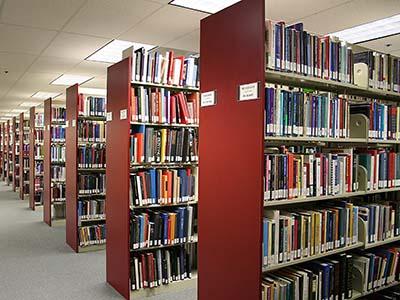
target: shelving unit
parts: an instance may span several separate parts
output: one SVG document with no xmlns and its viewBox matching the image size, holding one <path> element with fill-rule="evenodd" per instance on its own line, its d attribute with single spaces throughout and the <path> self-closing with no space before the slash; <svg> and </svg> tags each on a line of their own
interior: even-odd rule
<svg viewBox="0 0 400 300">
<path fill-rule="evenodd" d="M 17 117 L 13 117 L 12 120 L 12 142 L 13 140 L 12 149 L 12 159 L 13 163 L 12 178 L 12 187 L 14 192 L 18 192 L 19 194 L 19 174 L 20 166 L 19 153 L 20 149 L 19 136 L 19 118 L 17 123 Z"/>
<path fill-rule="evenodd" d="M 13 164 L 12 155 L 12 148 L 11 129 L 11 124 L 10 120 L 7 120 L 6 129 L 6 167 L 5 171 L 6 181 L 7 185 L 10 185 L 12 182 L 12 177 L 11 179 L 12 173 Z"/>
<path fill-rule="evenodd" d="M 104 199 L 106 194 L 102 193 L 80 194 L 78 184 L 79 176 L 83 174 L 105 174 L 105 168 L 96 168 L 84 169 L 78 167 L 78 147 L 81 143 L 79 140 L 79 134 L 78 130 L 81 122 L 88 121 L 105 122 L 105 117 L 84 116 L 79 113 L 79 101 L 80 96 L 79 89 L 79 85 L 74 85 L 67 88 L 66 99 L 66 108 L 67 112 L 66 127 L 66 205 L 66 243 L 76 252 L 84 252 L 100 250 L 105 250 L 105 240 L 100 244 L 83 245 L 83 241 L 80 240 L 80 233 L 84 227 L 92 225 L 101 225 L 105 224 L 105 218 L 102 218 L 82 221 L 78 215 L 78 202 L 91 200 Z M 85 142 L 85 145 L 93 145 L 97 142 Z"/>
<path fill-rule="evenodd" d="M 374 98 L 400 102 L 400 93 L 361 87 L 355 85 L 284 72 L 265 70 L 265 0 L 241 1 L 201 21 L 201 93 L 216 91 L 216 103 L 201 108 L 200 147 L 201 158 L 199 164 L 200 174 L 199 237 L 201 238 L 199 250 L 199 280 L 198 300 L 243 299 L 260 299 L 263 273 L 273 271 L 293 265 L 353 249 L 368 249 L 399 241 L 399 237 L 371 244 L 360 241 L 348 247 L 336 249 L 333 251 L 288 262 L 264 267 L 261 258 L 262 238 L 262 221 L 265 210 L 287 206 L 292 209 L 296 204 L 303 208 L 305 203 L 326 201 L 400 191 L 399 187 L 389 189 L 367 190 L 363 187 L 356 192 L 337 195 L 264 201 L 263 177 L 264 173 L 264 147 L 290 145 L 324 146 L 344 144 L 346 146 L 373 147 L 395 146 L 399 144 L 399 140 L 378 140 L 359 135 L 361 131 L 347 139 L 336 138 L 295 136 L 271 137 L 265 136 L 264 121 L 265 99 L 264 87 L 269 83 Z M 239 101 L 239 86 L 254 83 L 259 87 L 258 95 L 247 101 Z M 399 283 L 394 283 L 364 294 L 354 291 L 353 300 Z M 228 222 L 221 221 L 228 212 L 231 217 Z M 247 45 L 240 48 L 236 45 Z M 229 279 L 222 281 L 228 275 Z"/>
<path fill-rule="evenodd" d="M 149 83 L 143 83 L 132 81 L 132 58 L 128 57 L 108 68 L 107 85 L 107 150 L 107 167 L 106 171 L 107 183 L 106 207 L 107 211 L 107 239 L 106 266 L 107 282 L 119 292 L 125 299 L 139 299 L 185 289 L 197 287 L 197 272 L 193 271 L 191 278 L 147 289 L 131 290 L 131 261 L 135 254 L 144 253 L 176 246 L 165 246 L 161 245 L 148 248 L 130 249 L 130 236 L 131 216 L 136 212 L 153 212 L 168 208 L 192 206 L 196 209 L 198 196 L 196 191 L 195 201 L 166 205 L 157 204 L 146 206 L 140 206 L 130 205 L 130 176 L 150 169 L 171 169 L 183 167 L 192 167 L 197 169 L 197 163 L 131 163 L 130 144 L 130 134 L 135 131 L 136 126 L 143 126 L 157 128 L 180 128 L 184 127 L 195 129 L 198 125 L 166 124 L 161 124 L 149 122 L 131 122 L 132 118 L 131 104 L 132 88 L 144 87 L 153 88 L 164 88 L 168 90 L 179 92 L 199 92 L 194 88 L 186 88 Z M 182 244 L 189 246 L 197 243 L 197 234 L 193 241 L 188 241 Z"/>
<path fill-rule="evenodd" d="M 3 180 L 3 160 L 4 162 L 3 155 L 3 145 L 4 141 L 3 130 L 4 123 L 0 123 L 0 180 Z"/>
<path fill-rule="evenodd" d="M 43 192 L 43 179 L 42 181 L 43 173 L 41 172 L 37 174 L 36 169 L 37 165 L 43 163 L 43 157 L 38 156 L 36 152 L 36 146 L 43 145 L 43 141 L 37 139 L 36 136 L 42 135 L 41 132 L 45 129 L 42 123 L 43 119 L 43 114 L 42 110 L 36 107 L 31 107 L 30 112 L 30 133 L 29 156 L 29 164 L 30 168 L 29 172 L 30 176 L 29 185 L 30 193 L 30 207 L 33 211 L 38 206 L 43 206 L 43 200 L 42 196 Z"/>
<path fill-rule="evenodd" d="M 6 181 L 6 167 L 7 157 L 6 140 L 7 142 L 6 135 L 6 122 L 2 123 L 1 126 L 2 146 L 2 154 L 1 165 L 2 163 L 1 172 L 1 177 L 2 181 Z"/>
<path fill-rule="evenodd" d="M 44 190 L 44 203 L 43 210 L 44 222 L 50 226 L 57 224 L 63 224 L 65 219 L 65 199 L 54 199 L 54 193 L 57 185 L 61 189 L 65 190 L 65 182 L 57 182 L 53 179 L 53 175 L 55 172 L 54 167 L 65 168 L 65 161 L 53 162 L 52 146 L 58 145 L 65 148 L 65 139 L 56 141 L 53 138 L 53 131 L 60 127 L 65 128 L 65 121 L 59 120 L 55 120 L 53 114 L 53 110 L 58 104 L 51 98 L 44 101 L 44 139 L 43 143 L 44 149 L 44 158 L 43 162 L 44 166 L 43 182 Z"/>
<path fill-rule="evenodd" d="M 26 117 L 24 113 L 21 113 L 19 117 L 19 130 L 20 134 L 19 137 L 20 149 L 19 156 L 20 166 L 19 171 L 20 189 L 19 191 L 20 199 L 23 200 L 27 197 L 29 197 L 29 134 L 29 119 L 26 120 L 25 117 Z"/>
</svg>

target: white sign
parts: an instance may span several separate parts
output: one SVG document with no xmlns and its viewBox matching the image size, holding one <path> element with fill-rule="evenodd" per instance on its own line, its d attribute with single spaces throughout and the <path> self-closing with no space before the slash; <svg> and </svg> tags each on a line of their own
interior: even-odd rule
<svg viewBox="0 0 400 300">
<path fill-rule="evenodd" d="M 120 110 L 120 120 L 123 120 L 127 119 L 127 109 L 122 109 L 124 110 Z"/>
<path fill-rule="evenodd" d="M 107 112 L 106 115 L 106 121 L 112 121 L 112 112 Z"/>
<path fill-rule="evenodd" d="M 70 127 L 69 126 L 69 121 L 67 119 L 66 124 L 66 128 Z"/>
<path fill-rule="evenodd" d="M 205 92 L 201 94 L 201 107 L 204 107 L 216 105 L 217 100 L 216 97 L 216 91 L 208 91 L 210 92 Z"/>
<path fill-rule="evenodd" d="M 75 127 L 76 125 L 76 121 L 74 118 L 72 121 L 72 127 Z"/>
<path fill-rule="evenodd" d="M 254 100 L 259 99 L 259 84 L 258 82 L 254 82 L 256 83 L 244 84 L 239 86 L 239 101 L 243 101 Z"/>
</svg>

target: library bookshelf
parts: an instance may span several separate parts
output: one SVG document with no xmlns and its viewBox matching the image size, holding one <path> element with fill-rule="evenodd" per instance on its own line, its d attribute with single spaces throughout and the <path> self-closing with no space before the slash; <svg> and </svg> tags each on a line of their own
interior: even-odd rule
<svg viewBox="0 0 400 300">
<path fill-rule="evenodd" d="M 20 199 L 23 200 L 27 197 L 29 197 L 29 138 L 30 134 L 29 127 L 29 119 L 26 119 L 26 114 L 21 113 L 19 117 L 19 130 L 20 134 L 19 137 L 20 149 L 19 156 L 20 166 L 19 171 L 20 189 L 19 191 Z"/>
<path fill-rule="evenodd" d="M 1 177 L 2 181 L 5 181 L 6 179 L 5 171 L 6 169 L 6 138 L 5 134 L 6 122 L 3 122 L 1 125 L 1 149 L 2 153 L 1 158 Z"/>
<path fill-rule="evenodd" d="M 19 194 L 19 172 L 20 168 L 19 151 L 20 150 L 19 135 L 20 131 L 19 130 L 19 117 L 17 120 L 17 117 L 13 117 L 12 120 L 12 133 L 13 139 L 12 137 L 13 142 L 12 147 L 12 159 L 13 163 L 12 178 L 12 188 L 14 192 L 18 192 Z"/>
<path fill-rule="evenodd" d="M 200 125 L 199 196 L 201 200 L 199 207 L 199 267 L 198 300 L 243 299 L 260 299 L 263 275 L 286 267 L 351 250 L 375 248 L 400 241 L 398 236 L 374 243 L 369 243 L 359 235 L 359 241 L 349 246 L 326 252 L 321 254 L 264 267 L 261 256 L 263 237 L 263 217 L 265 211 L 287 206 L 293 209 L 308 203 L 349 199 L 370 195 L 399 192 L 399 187 L 368 190 L 366 187 L 364 169 L 356 170 L 360 176 L 360 187 L 357 191 L 338 195 L 321 196 L 267 201 L 264 197 L 263 179 L 264 175 L 264 149 L 271 146 L 292 145 L 317 145 L 321 147 L 336 146 L 342 144 L 348 147 L 396 147 L 400 140 L 381 140 L 369 138 L 365 131 L 370 126 L 357 116 L 353 123 L 361 126 L 355 129 L 351 127 L 350 137 L 345 139 L 297 136 L 271 137 L 265 135 L 264 115 L 266 96 L 264 92 L 267 83 L 319 90 L 341 94 L 373 98 L 396 102 L 400 102 L 400 93 L 371 88 L 365 88 L 352 84 L 266 69 L 265 28 L 265 0 L 244 0 L 202 20 L 201 25 L 201 93 L 215 92 L 217 99 L 212 105 L 201 107 L 200 112 L 201 121 Z M 262 88 L 247 101 L 240 101 L 240 87 L 251 83 Z M 398 284 L 394 282 L 365 293 L 354 291 L 352 299 L 357 299 L 367 295 Z M 232 216 L 227 223 L 220 219 L 228 212 Z M 240 243 L 232 243 L 239 235 Z M 228 272 L 230 280 L 225 280 Z"/>
<path fill-rule="evenodd" d="M 6 132 L 6 156 L 7 160 L 6 163 L 6 179 L 7 185 L 13 184 L 12 183 L 12 170 L 13 166 L 12 153 L 12 139 L 11 135 L 12 131 L 11 129 L 12 121 L 8 120 L 7 119 Z"/>
<path fill-rule="evenodd" d="M 65 128 L 65 120 L 56 120 L 53 114 L 53 109 L 60 106 L 61 102 L 58 102 L 51 98 L 44 101 L 44 138 L 43 143 L 44 151 L 44 161 L 43 159 L 44 171 L 43 183 L 44 191 L 44 199 L 43 212 L 44 222 L 50 226 L 57 224 L 64 224 L 65 220 L 65 205 L 66 207 L 65 197 L 55 197 L 57 193 L 55 190 L 58 189 L 65 190 L 65 178 L 54 178 L 60 174 L 65 174 L 65 156 L 64 159 L 55 160 L 54 147 L 58 147 L 64 149 L 65 154 L 65 138 L 59 139 L 55 137 L 55 132 L 60 132 L 59 128 Z M 60 172 L 59 172 L 53 168 L 60 168 Z"/>
<path fill-rule="evenodd" d="M 3 180 L 3 140 L 4 142 L 3 133 L 3 123 L 0 123 L 0 180 Z"/>
<path fill-rule="evenodd" d="M 130 245 L 131 241 L 131 217 L 133 213 L 154 212 L 169 208 L 190 206 L 197 207 L 198 200 L 196 185 L 196 193 L 193 201 L 166 205 L 154 204 L 147 206 L 140 206 L 130 205 L 131 181 L 131 176 L 150 169 L 162 169 L 166 170 L 187 167 L 197 167 L 197 163 L 193 162 L 185 163 L 132 163 L 130 150 L 131 144 L 130 136 L 136 126 L 144 126 L 152 128 L 197 128 L 199 125 L 167 124 L 159 124 L 155 122 L 132 122 L 132 106 L 133 89 L 140 88 L 163 88 L 172 92 L 198 92 L 198 89 L 132 81 L 132 57 L 128 57 L 108 68 L 107 83 L 107 147 L 106 151 L 107 161 L 106 175 L 107 179 L 107 204 L 106 208 L 107 222 L 106 269 L 107 282 L 123 296 L 127 299 L 139 299 L 185 289 L 194 289 L 197 285 L 197 270 L 193 272 L 190 278 L 151 288 L 144 288 L 136 290 L 131 289 L 133 283 L 131 279 L 132 264 L 131 259 L 136 254 L 167 249 L 177 246 L 193 245 L 197 244 L 197 233 L 193 240 L 179 244 L 154 246 L 146 248 L 132 249 Z"/>
<path fill-rule="evenodd" d="M 82 115 L 79 106 L 86 95 L 80 94 L 78 84 L 66 88 L 66 159 L 65 163 L 66 171 L 66 242 L 76 253 L 101 250 L 105 250 L 105 238 L 95 243 L 88 244 L 81 240 L 84 230 L 90 230 L 91 227 L 98 226 L 105 226 L 106 219 L 100 216 L 87 219 L 81 218 L 78 213 L 78 201 L 84 202 L 94 200 L 105 199 L 105 191 L 85 193 L 81 192 L 79 185 L 79 177 L 100 174 L 101 177 L 106 172 L 105 168 L 83 168 L 79 166 L 79 159 L 78 154 L 79 146 L 84 145 L 92 147 L 100 142 L 96 141 L 89 141 L 81 142 L 81 131 L 79 130 L 82 122 L 96 123 L 101 123 L 105 126 L 105 116 L 92 116 Z"/>
</svg>

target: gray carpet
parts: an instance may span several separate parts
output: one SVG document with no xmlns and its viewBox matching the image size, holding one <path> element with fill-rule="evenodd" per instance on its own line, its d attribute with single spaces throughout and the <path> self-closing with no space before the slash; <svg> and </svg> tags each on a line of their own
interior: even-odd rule
<svg viewBox="0 0 400 300">
<path fill-rule="evenodd" d="M 51 228 L 42 222 L 42 210 L 33 211 L 29 210 L 27 200 L 23 201 L 19 200 L 16 194 L 1 182 L 0 187 L 0 299 L 39 300 L 71 299 L 81 300 L 123 299 L 118 293 L 105 283 L 105 251 L 76 254 L 65 244 L 65 226 Z M 145 298 L 151 300 L 196 300 L 196 289 L 182 290 L 178 293 L 168 293 L 162 296 Z"/>
</svg>

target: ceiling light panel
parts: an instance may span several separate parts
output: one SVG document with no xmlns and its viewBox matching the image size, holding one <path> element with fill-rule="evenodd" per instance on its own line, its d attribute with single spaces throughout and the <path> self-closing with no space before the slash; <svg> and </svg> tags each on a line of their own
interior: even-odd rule
<svg viewBox="0 0 400 300">
<path fill-rule="evenodd" d="M 40 99 L 44 99 L 54 98 L 60 95 L 60 93 L 51 92 L 47 92 L 39 91 L 37 92 L 31 96 L 33 98 Z"/>
<path fill-rule="evenodd" d="M 79 93 L 85 94 L 87 95 L 91 95 L 106 96 L 107 92 L 107 90 L 106 89 L 94 88 L 90 88 L 80 87 L 79 89 Z"/>
<path fill-rule="evenodd" d="M 80 75 L 79 75 L 66 74 L 62 75 L 50 83 L 50 84 L 55 85 L 61 85 L 70 86 L 76 84 L 81 84 L 93 78 L 92 76 Z"/>
<path fill-rule="evenodd" d="M 119 62 L 122 58 L 122 52 L 126 49 L 133 46 L 135 50 L 143 47 L 148 50 L 149 50 L 155 47 L 154 45 L 145 44 L 132 42 L 128 41 L 118 40 L 114 40 L 104 46 L 88 57 L 87 56 L 86 60 L 91 61 L 101 62 L 114 63 Z"/>
<path fill-rule="evenodd" d="M 20 107 L 31 107 L 35 106 L 39 104 L 39 102 L 24 102 L 20 104 Z"/>
<path fill-rule="evenodd" d="M 240 2 L 240 0 L 221 0 L 217 1 L 213 0 L 174 0 L 169 3 L 169 4 L 186 8 L 203 12 L 213 14 L 221 10 L 238 2 Z"/>
<path fill-rule="evenodd" d="M 387 18 L 382 19 L 350 28 L 340 31 L 329 34 L 332 36 L 335 36 L 345 41 L 352 43 L 358 43 L 376 39 L 400 33 L 400 14 Z"/>
</svg>

